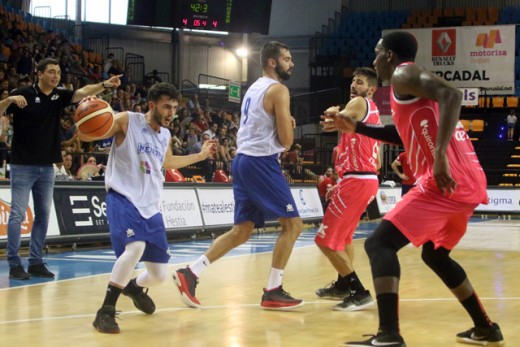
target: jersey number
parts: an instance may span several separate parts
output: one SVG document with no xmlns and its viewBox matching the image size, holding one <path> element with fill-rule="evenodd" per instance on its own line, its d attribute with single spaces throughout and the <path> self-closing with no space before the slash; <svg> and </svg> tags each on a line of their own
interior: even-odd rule
<svg viewBox="0 0 520 347">
<path fill-rule="evenodd" d="M 244 112 L 245 118 L 243 124 L 245 125 L 248 119 L 248 113 L 250 105 L 251 99 L 252 98 L 247 98 L 245 102 L 244 108 Z"/>
</svg>

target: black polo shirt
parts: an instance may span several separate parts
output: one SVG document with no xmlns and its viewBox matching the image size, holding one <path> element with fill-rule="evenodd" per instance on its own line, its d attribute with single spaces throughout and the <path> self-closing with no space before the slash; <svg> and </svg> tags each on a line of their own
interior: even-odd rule
<svg viewBox="0 0 520 347">
<path fill-rule="evenodd" d="M 61 155 L 60 118 L 61 110 L 71 104 L 74 93 L 74 91 L 62 88 L 54 88 L 52 92 L 48 95 L 43 94 L 37 84 L 14 89 L 10 95 L 21 95 L 25 97 L 28 105 L 24 108 L 19 108 L 14 102 L 9 106 L 6 112 L 8 114 L 13 113 L 13 131 L 11 161 L 12 164 L 34 165 L 49 165 L 63 161 Z"/>
</svg>

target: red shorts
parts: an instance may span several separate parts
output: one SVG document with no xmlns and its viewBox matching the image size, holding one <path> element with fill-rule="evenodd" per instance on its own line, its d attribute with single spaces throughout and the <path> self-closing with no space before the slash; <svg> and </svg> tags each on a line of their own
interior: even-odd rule
<svg viewBox="0 0 520 347">
<path fill-rule="evenodd" d="M 367 206 L 375 197 L 377 193 L 379 184 L 376 174 L 372 175 L 349 175 L 340 181 L 333 193 L 332 199 L 328 206 L 321 226 L 315 238 L 315 243 L 319 245 L 324 246 L 334 251 L 339 251 L 344 250 L 346 245 L 352 242 L 353 235 L 362 214 L 365 210 Z"/>
<path fill-rule="evenodd" d="M 436 249 L 441 246 L 450 250 L 454 248 L 466 232 L 468 221 L 478 204 L 464 202 L 454 201 L 435 192 L 429 191 L 421 191 L 420 186 L 416 186 L 406 194 L 402 198 L 391 211 L 386 214 L 383 219 L 388 220 L 398 228 L 410 241 L 414 246 L 418 247 L 429 241 L 433 242 Z"/>
</svg>

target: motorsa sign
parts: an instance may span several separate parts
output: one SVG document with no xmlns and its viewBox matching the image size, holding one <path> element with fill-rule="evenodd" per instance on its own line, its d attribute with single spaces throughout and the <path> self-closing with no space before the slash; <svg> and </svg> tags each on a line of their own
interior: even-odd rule
<svg viewBox="0 0 520 347">
<path fill-rule="evenodd" d="M 61 235 L 82 234 L 87 234 L 109 232 L 108 224 L 106 216 L 106 192 L 104 187 L 89 188 L 75 187 L 60 187 L 56 186 L 54 192 L 54 201 Z"/>
</svg>

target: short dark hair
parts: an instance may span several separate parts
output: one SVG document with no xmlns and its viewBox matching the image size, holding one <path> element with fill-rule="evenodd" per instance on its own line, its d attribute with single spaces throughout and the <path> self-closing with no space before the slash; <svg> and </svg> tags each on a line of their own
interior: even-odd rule
<svg viewBox="0 0 520 347">
<path fill-rule="evenodd" d="M 59 65 L 59 62 L 56 60 L 52 58 L 47 58 L 40 60 L 40 61 L 37 66 L 37 71 L 43 73 L 49 64 L 50 65 Z"/>
<path fill-rule="evenodd" d="M 278 58 L 281 54 L 281 50 L 284 49 L 289 50 L 289 46 L 285 44 L 275 41 L 270 41 L 264 45 L 260 53 L 260 59 L 262 67 L 263 68 L 267 67 L 269 59 L 273 59 L 277 60 Z"/>
<path fill-rule="evenodd" d="M 353 73 L 353 76 L 359 76 L 357 75 L 365 76 L 367 79 L 369 87 L 370 86 L 377 86 L 378 84 L 377 74 L 375 70 L 371 68 L 365 67 L 357 67 Z"/>
<path fill-rule="evenodd" d="M 414 37 L 410 33 L 401 31 L 397 31 L 386 35 L 382 37 L 382 45 L 388 50 L 392 50 L 401 60 L 414 61 L 417 51 L 417 43 Z"/>
<path fill-rule="evenodd" d="M 166 83 L 157 83 L 152 85 L 148 91 L 147 98 L 148 101 L 156 102 L 164 95 L 168 96 L 171 99 L 179 101 L 182 99 L 182 95 L 172 84 Z"/>
</svg>

